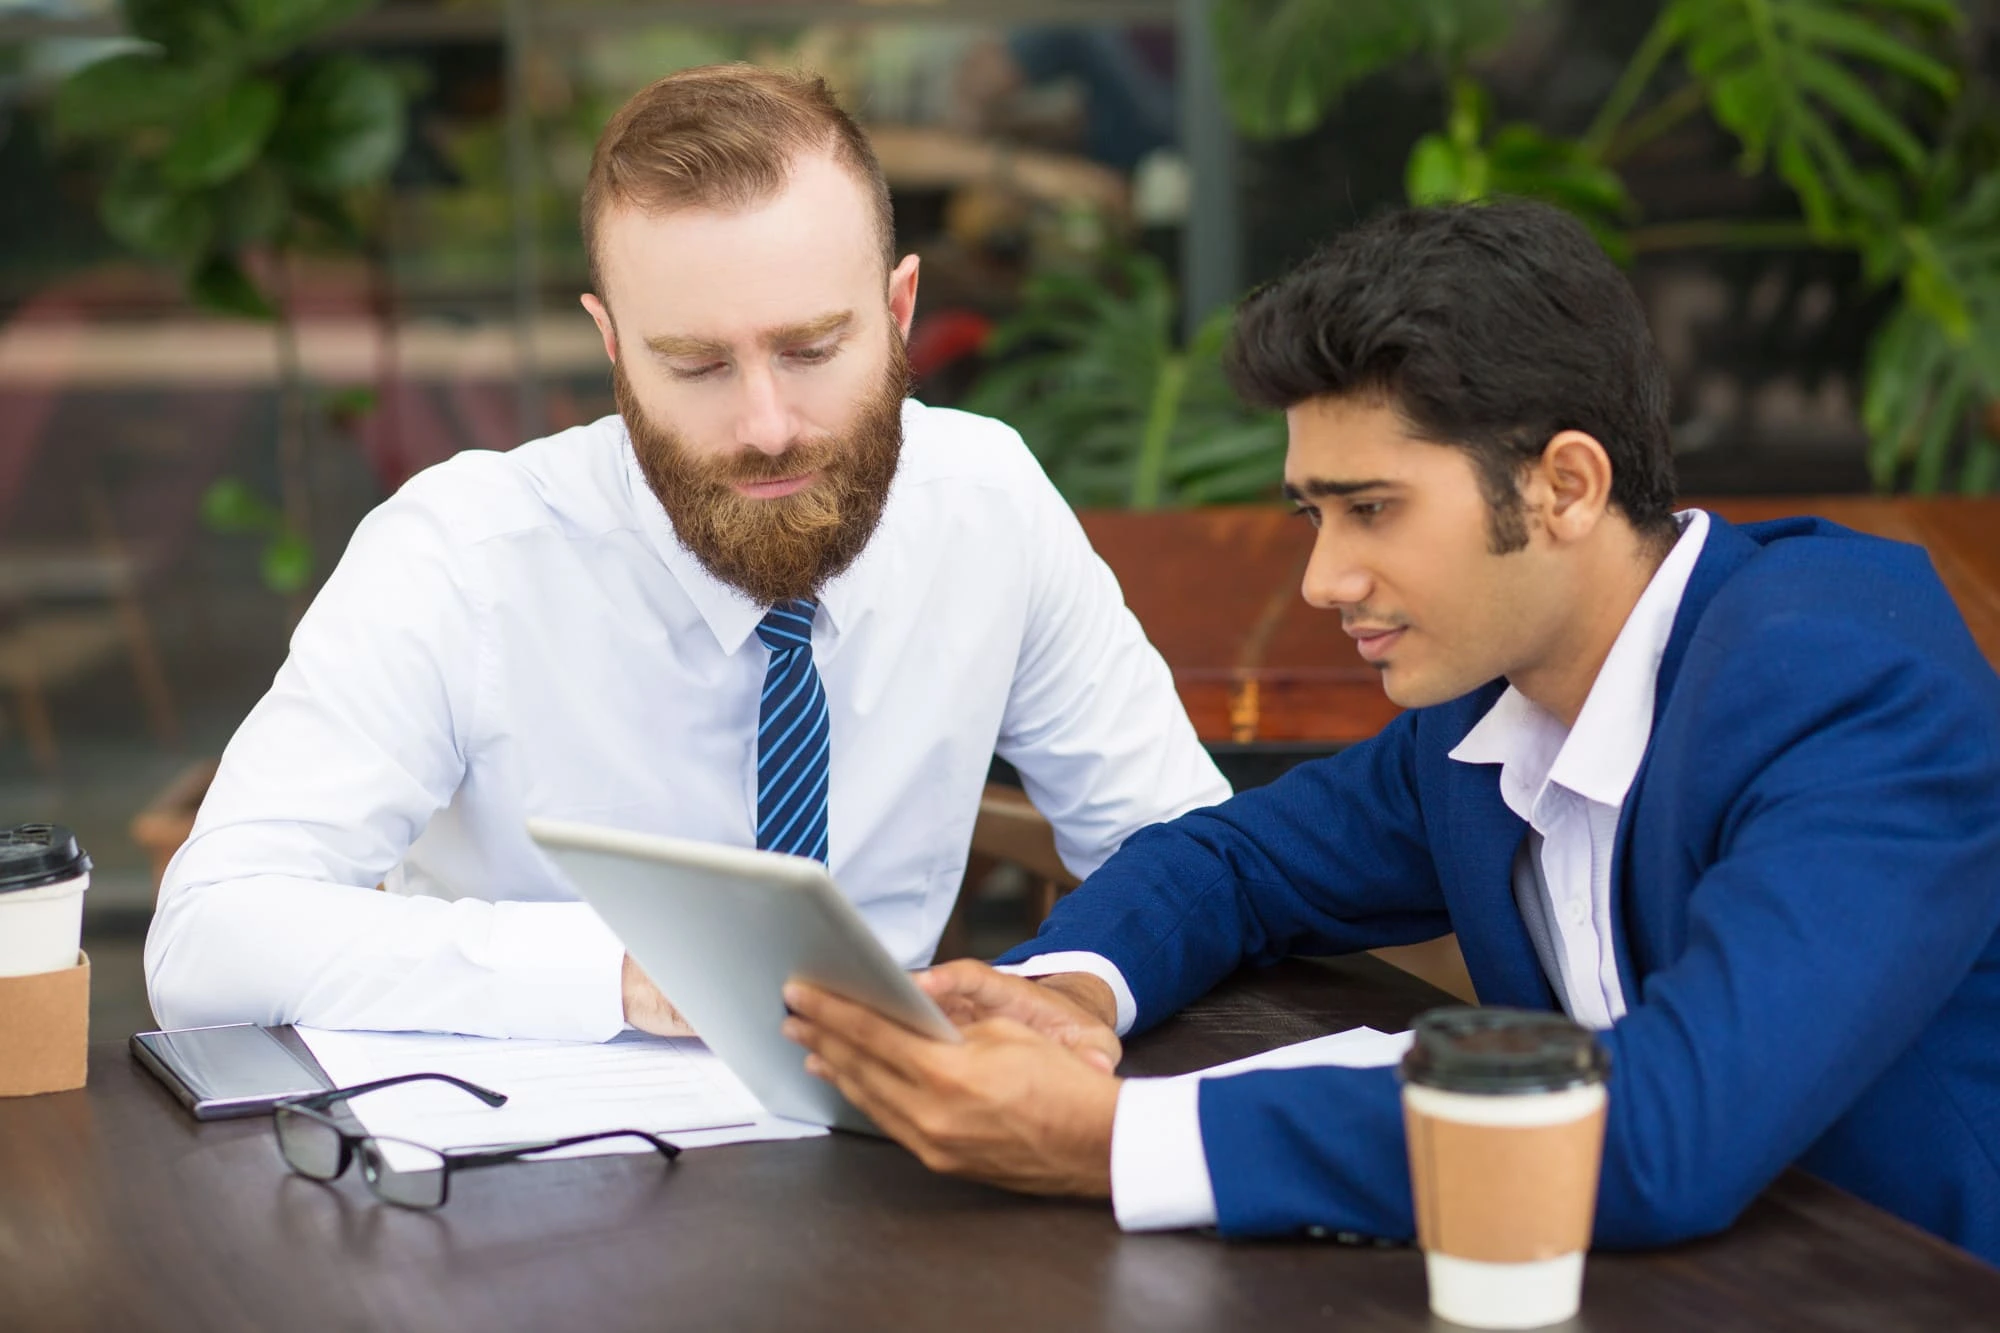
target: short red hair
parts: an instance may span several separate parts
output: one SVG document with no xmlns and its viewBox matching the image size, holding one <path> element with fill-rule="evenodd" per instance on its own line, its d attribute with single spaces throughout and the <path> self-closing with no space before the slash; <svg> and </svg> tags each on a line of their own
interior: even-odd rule
<svg viewBox="0 0 2000 1333">
<path fill-rule="evenodd" d="M 581 227 L 593 291 L 603 297 L 597 233 L 602 217 L 611 206 L 633 206 L 652 214 L 684 207 L 742 208 L 767 200 L 782 190 L 801 155 L 831 151 L 835 161 L 852 171 L 869 195 L 876 212 L 885 267 L 894 264 L 894 227 L 889 191 L 871 144 L 820 76 L 736 63 L 694 67 L 659 79 L 629 99 L 609 120 L 596 146 L 581 203 Z"/>
</svg>

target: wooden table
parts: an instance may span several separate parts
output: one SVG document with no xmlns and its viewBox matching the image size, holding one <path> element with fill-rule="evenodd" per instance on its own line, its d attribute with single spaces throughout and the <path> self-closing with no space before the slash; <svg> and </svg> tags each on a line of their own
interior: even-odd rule
<svg viewBox="0 0 2000 1333">
<path fill-rule="evenodd" d="M 1201 739 L 1212 744 L 1302 743 L 1332 748 L 1371 737 L 1399 711 L 1382 693 L 1379 674 L 1359 658 L 1335 615 L 1306 606 L 1298 590 L 1311 544 L 1311 528 L 1281 507 L 1245 506 L 1166 512 L 1091 511 L 1080 516 L 1093 544 L 1118 575 L 1129 605 L 1167 661 Z M 1988 659 L 2000 666 L 2000 499 L 1843 497 L 1692 499 L 1685 501 L 1739 523 L 1798 514 L 1820 515 L 1857 530 L 1925 546 Z"/>
<path fill-rule="evenodd" d="M 444 1211 L 421 1215 L 377 1204 L 353 1176 L 329 1188 L 287 1174 L 263 1120 L 196 1125 L 115 1043 L 95 1047 L 88 1090 L 0 1103 L 0 1327 L 11 1333 L 125 1331 L 510 1330 L 769 1329 L 950 1330 L 1431 1329 L 1418 1254 L 1306 1240 L 1236 1244 L 1196 1234 L 1121 1236 L 1104 1204 L 1030 1199 L 930 1175 L 895 1145 L 852 1137 L 690 1151 L 671 1169 L 639 1155 L 526 1164 L 464 1175 Z M 1797 1172 L 1778 1182 L 1726 1236 L 1649 1255 L 1598 1254 L 1590 1262 L 1581 1329 L 1991 1329 L 2000 1306 L 2000 1271 Z M 1333 963 L 1294 962 L 1237 980 L 1132 1047 L 1126 1072 L 1174 1073 L 1360 1023 L 1395 1030 L 1442 997 L 1384 964 L 1360 957 Z"/>
</svg>

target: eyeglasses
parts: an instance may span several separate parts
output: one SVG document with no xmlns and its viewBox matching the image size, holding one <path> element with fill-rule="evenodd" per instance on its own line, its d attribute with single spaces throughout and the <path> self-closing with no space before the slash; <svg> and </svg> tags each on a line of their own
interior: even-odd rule
<svg viewBox="0 0 2000 1333">
<path fill-rule="evenodd" d="M 631 1137 L 644 1140 L 671 1162 L 681 1149 L 648 1132 L 633 1129 L 613 1130 L 488 1149 L 451 1149 L 442 1151 L 405 1140 L 347 1131 L 328 1111 L 349 1099 L 389 1087 L 428 1080 L 452 1084 L 497 1109 L 508 1101 L 507 1096 L 449 1075 L 420 1072 L 285 1100 L 274 1107 L 274 1125 L 281 1156 L 294 1173 L 325 1183 L 339 1178 L 357 1157 L 368 1188 L 382 1201 L 411 1209 L 435 1209 L 448 1201 L 450 1174 L 458 1170 L 503 1164 L 544 1152 L 598 1140 Z"/>
</svg>

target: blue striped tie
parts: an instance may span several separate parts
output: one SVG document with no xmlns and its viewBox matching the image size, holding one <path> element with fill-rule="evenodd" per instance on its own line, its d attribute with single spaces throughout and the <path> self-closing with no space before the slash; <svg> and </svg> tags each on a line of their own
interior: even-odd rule
<svg viewBox="0 0 2000 1333">
<path fill-rule="evenodd" d="M 774 607 L 761 622 L 756 633 L 771 652 L 760 707 L 758 745 L 757 848 L 826 861 L 828 853 L 827 795 L 830 751 L 828 711 L 824 691 L 812 658 L 811 630 L 817 602 L 800 598 Z"/>
</svg>

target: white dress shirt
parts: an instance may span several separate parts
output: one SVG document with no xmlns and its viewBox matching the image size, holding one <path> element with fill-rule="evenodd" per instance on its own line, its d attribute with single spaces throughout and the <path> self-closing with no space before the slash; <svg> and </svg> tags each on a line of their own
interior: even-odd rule
<svg viewBox="0 0 2000 1333">
<path fill-rule="evenodd" d="M 1501 765 L 1500 788 L 1505 802 L 1531 829 L 1514 869 L 1516 894 L 1534 928 L 1545 923 L 1560 976 L 1549 977 L 1570 1016 L 1590 1027 L 1609 1028 L 1628 1008 L 1616 963 L 1609 885 L 1616 829 L 1625 799 L 1649 745 L 1658 670 L 1687 584 L 1708 532 L 1708 514 L 1693 509 L 1676 516 L 1682 533 L 1636 603 L 1591 687 L 1572 729 L 1510 686 L 1449 755 L 1460 763 Z M 1112 1165 L 1113 1202 L 1119 1224 L 1129 1231 L 1214 1225 L 1217 1209 L 1200 1133 L 1198 1079 L 1134 1079 L 1123 1083 L 1113 1123 Z M 1129 986 L 1110 961 L 1089 952 L 1040 955 L 1012 968 L 1026 976 L 1085 970 L 1109 982 L 1117 998 L 1119 1035 L 1128 1030 L 1137 1011 Z"/>
<path fill-rule="evenodd" d="M 230 743 L 190 839 L 168 868 L 145 955 L 154 1014 L 168 1028 L 235 1021 L 603 1040 L 622 1028 L 621 946 L 524 833 L 528 816 L 547 816 L 753 847 L 757 716 L 769 653 L 753 631 L 766 610 L 708 575 L 682 546 L 636 465 L 621 419 L 614 416 L 503 453 L 469 452 L 419 475 L 367 518 L 299 627 L 276 681 Z M 830 710 L 829 867 L 892 954 L 909 967 L 928 963 L 956 896 L 991 755 L 1013 762 L 1073 872 L 1086 876 L 1137 828 L 1228 797 L 1228 788 L 1196 739 L 1167 671 L 1069 510 L 1013 430 L 993 420 L 907 403 L 902 464 L 876 533 L 856 563 L 822 590 L 812 644 Z"/>
</svg>

